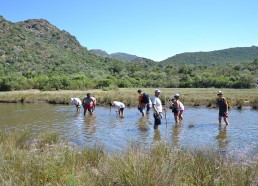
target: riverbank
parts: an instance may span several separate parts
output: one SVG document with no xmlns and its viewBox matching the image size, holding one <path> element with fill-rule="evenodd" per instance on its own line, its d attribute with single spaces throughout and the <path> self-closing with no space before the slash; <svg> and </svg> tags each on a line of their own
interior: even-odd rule
<svg viewBox="0 0 258 186">
<path fill-rule="evenodd" d="M 45 102 L 55 104 L 68 104 L 69 97 L 77 97 L 82 99 L 86 93 L 90 93 L 97 98 L 97 105 L 108 105 L 109 102 L 116 100 L 121 101 L 128 105 L 134 106 L 137 105 L 137 92 L 138 88 L 120 88 L 120 89 L 104 91 L 99 89 L 81 91 L 77 90 L 68 90 L 50 91 L 28 90 L 20 91 L 0 92 L 0 102 L 11 103 L 15 103 L 19 102 L 26 103 L 36 103 Z M 169 101 L 175 93 L 179 93 L 181 101 L 187 106 L 202 106 L 211 107 L 215 106 L 214 103 L 218 89 L 212 88 L 161 88 L 161 99 L 163 103 L 167 106 Z M 220 89 L 224 92 L 224 96 L 231 101 L 231 106 L 239 108 L 247 107 L 251 107 L 258 110 L 258 89 Z M 155 88 L 142 88 L 143 91 L 148 93 L 153 98 Z"/>
<path fill-rule="evenodd" d="M 59 138 L 57 134 L 52 132 L 46 132 L 35 137 L 30 130 L 24 130 L 20 129 L 7 132 L 0 131 L 0 175 L 1 185 L 85 185 L 89 186 L 94 185 L 256 185 L 258 173 L 257 170 L 258 166 L 257 155 L 252 157 L 243 157 L 239 160 L 234 159 L 230 156 L 222 157 L 217 150 L 207 149 L 184 150 L 175 148 L 164 143 L 158 143 L 147 149 L 136 144 L 121 152 L 108 153 L 101 145 L 97 145 L 93 148 L 80 148 L 66 142 Z"/>
</svg>

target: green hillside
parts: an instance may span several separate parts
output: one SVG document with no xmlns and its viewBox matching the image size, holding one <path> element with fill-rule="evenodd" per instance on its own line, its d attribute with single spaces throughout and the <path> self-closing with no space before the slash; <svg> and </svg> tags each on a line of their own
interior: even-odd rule
<svg viewBox="0 0 258 186">
<path fill-rule="evenodd" d="M 122 60 L 127 61 L 132 61 L 136 59 L 137 57 L 138 59 L 138 56 L 125 53 L 119 52 L 115 53 L 110 54 L 111 57 Z"/>
<path fill-rule="evenodd" d="M 9 71 L 25 73 L 31 72 L 36 73 L 46 73 L 55 72 L 68 74 L 80 72 L 88 72 L 98 66 L 105 68 L 106 61 L 105 58 L 101 58 L 91 53 L 85 48 L 81 46 L 74 36 L 70 35 L 68 32 L 60 30 L 45 20 L 30 20 L 13 24 L 2 17 L 0 17 L 0 28 L 1 32 L 0 39 L 0 62 L 3 68 Z M 109 59 L 108 62 L 116 62 L 118 61 Z"/>
<path fill-rule="evenodd" d="M 198 52 L 186 53 L 178 54 L 165 60 L 160 62 L 163 65 L 173 64 L 174 65 L 190 65 L 188 64 L 197 65 L 220 65 L 237 64 L 247 62 L 251 62 L 258 58 L 258 47 L 254 46 L 250 47 L 239 47 L 220 50 L 208 52 Z"/>
<path fill-rule="evenodd" d="M 187 53 L 177 55 L 159 63 L 152 60 L 141 57 L 134 58 L 130 61 L 122 60 L 108 56 L 100 50 L 96 51 L 90 51 L 80 45 L 76 38 L 66 31 L 60 30 L 46 20 L 39 19 L 35 19 L 14 23 L 6 20 L 0 16 L 0 91 L 31 89 L 49 90 L 70 89 L 78 89 L 82 90 L 94 88 L 100 88 L 104 90 L 115 89 L 119 87 L 165 87 L 170 88 L 187 87 L 248 88 L 256 87 L 258 76 L 258 64 L 257 47 L 225 49 L 225 50 L 202 53 Z M 121 57 L 136 57 L 132 55 L 124 55 L 124 52 Z M 169 59 L 176 60 L 170 63 Z M 222 69 L 217 63 L 223 65 Z"/>
</svg>

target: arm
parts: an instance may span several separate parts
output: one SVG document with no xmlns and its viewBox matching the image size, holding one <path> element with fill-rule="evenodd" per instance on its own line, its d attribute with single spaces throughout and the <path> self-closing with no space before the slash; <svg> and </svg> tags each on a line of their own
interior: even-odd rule
<svg viewBox="0 0 258 186">
<path fill-rule="evenodd" d="M 138 98 L 138 106 L 140 106 L 142 97 L 140 95 Z"/>
<path fill-rule="evenodd" d="M 156 114 L 157 113 L 158 114 L 159 113 L 156 106 L 156 99 L 154 98 L 153 97 L 152 106 Z"/>
</svg>

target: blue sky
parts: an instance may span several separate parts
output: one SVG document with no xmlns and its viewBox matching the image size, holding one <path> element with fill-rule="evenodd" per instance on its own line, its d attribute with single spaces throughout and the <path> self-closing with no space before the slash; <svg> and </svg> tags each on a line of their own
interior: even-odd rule
<svg viewBox="0 0 258 186">
<path fill-rule="evenodd" d="M 0 14 L 6 19 L 12 22 L 16 22 L 31 19 L 45 19 L 59 28 L 59 29 L 68 31 L 71 35 L 74 35 L 81 44 L 89 49 L 100 49 L 109 53 L 122 52 L 152 59 L 156 61 L 160 61 L 180 53 L 187 52 L 210 51 L 236 47 L 248 47 L 254 45 L 258 45 L 258 0 L 149 0 L 68 0 L 46 0 L 42 1 L 30 0 L 0 0 Z"/>
</svg>

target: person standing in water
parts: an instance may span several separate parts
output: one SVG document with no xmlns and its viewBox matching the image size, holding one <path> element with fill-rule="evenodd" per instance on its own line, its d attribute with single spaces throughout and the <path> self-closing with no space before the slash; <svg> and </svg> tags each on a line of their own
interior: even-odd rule
<svg viewBox="0 0 258 186">
<path fill-rule="evenodd" d="M 154 115 L 154 129 L 156 129 L 159 127 L 157 126 L 161 124 L 162 114 L 162 104 L 160 98 L 159 99 L 161 91 L 158 89 L 156 89 L 155 92 L 155 94 L 152 100 L 152 105 L 154 112 L 153 117 Z"/>
<path fill-rule="evenodd" d="M 144 103 L 147 101 L 144 102 L 143 100 L 143 96 L 144 96 L 147 94 L 143 95 L 142 90 L 138 89 L 140 90 L 137 91 L 139 95 L 138 98 L 138 103 L 139 101 L 138 105 L 138 109 L 142 115 L 143 116 L 146 114 L 144 113 L 147 105 L 149 102 L 149 97 L 147 100 L 148 103 Z M 146 112 L 147 114 L 147 111 Z"/>
<path fill-rule="evenodd" d="M 94 112 L 96 108 L 96 100 L 95 96 L 91 96 L 91 98 L 92 98 L 94 103 L 92 108 L 92 112 Z"/>
<path fill-rule="evenodd" d="M 178 120 L 183 120 L 183 116 L 182 115 L 184 111 L 184 107 L 183 103 L 179 100 L 180 95 L 179 94 L 175 94 L 174 96 L 175 102 L 175 107 L 176 107 L 178 111 L 177 115 L 178 119 L 176 120 L 180 121 Z"/>
<path fill-rule="evenodd" d="M 83 100 L 83 104 L 82 102 L 84 110 L 84 116 L 85 116 L 88 109 L 89 112 L 91 116 L 92 114 L 92 108 L 95 108 L 95 103 L 93 99 L 91 98 L 91 94 L 89 93 L 88 92 L 86 96 Z"/>
<path fill-rule="evenodd" d="M 217 97 L 218 96 L 217 100 L 217 104 L 219 108 L 219 124 L 221 124 L 221 122 L 222 118 L 223 118 L 226 125 L 230 124 L 228 122 L 228 104 L 226 100 L 223 96 L 223 92 L 222 91 L 218 91 Z"/>
</svg>

